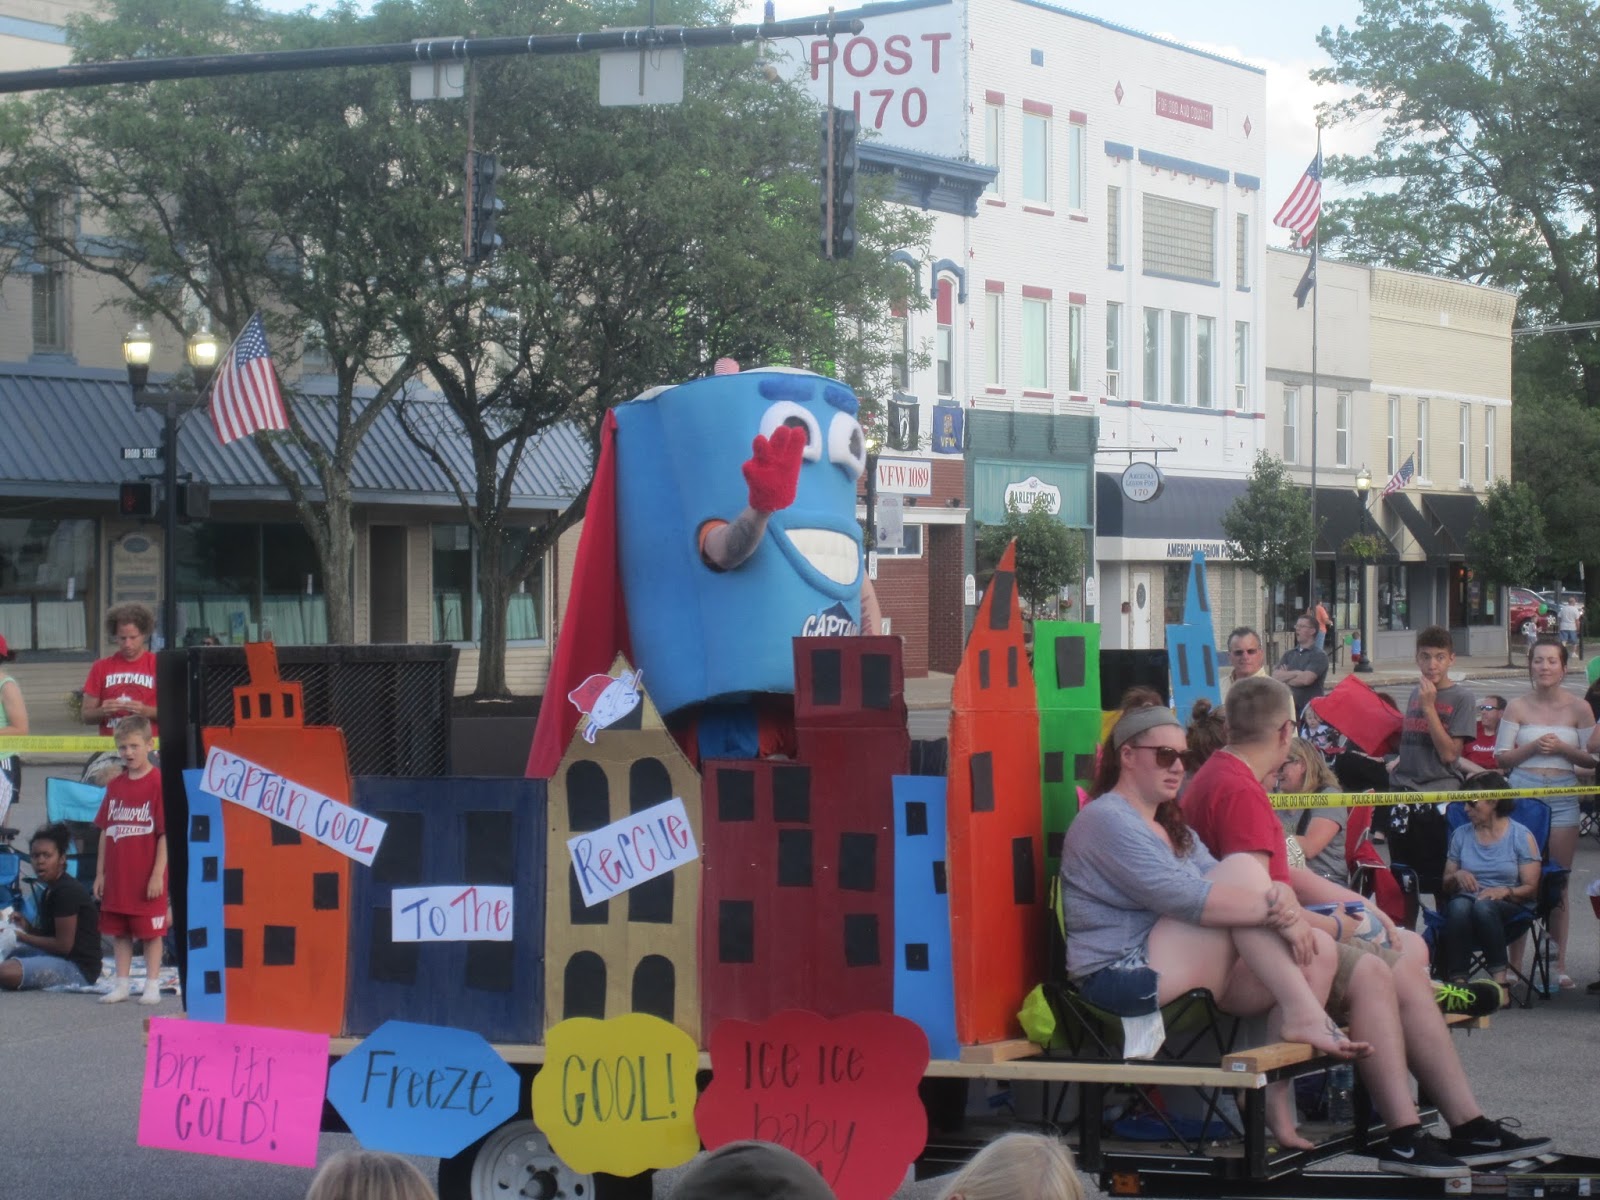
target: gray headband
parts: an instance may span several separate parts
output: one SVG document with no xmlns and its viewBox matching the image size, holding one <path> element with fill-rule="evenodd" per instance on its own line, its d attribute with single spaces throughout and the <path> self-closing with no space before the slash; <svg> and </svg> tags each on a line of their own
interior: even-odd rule
<svg viewBox="0 0 1600 1200">
<path fill-rule="evenodd" d="M 1182 724 L 1171 710 L 1164 706 L 1155 705 L 1127 711 L 1116 723 L 1111 734 L 1112 748 L 1118 751 L 1132 737 L 1158 727 L 1171 726 L 1183 729 Z"/>
</svg>

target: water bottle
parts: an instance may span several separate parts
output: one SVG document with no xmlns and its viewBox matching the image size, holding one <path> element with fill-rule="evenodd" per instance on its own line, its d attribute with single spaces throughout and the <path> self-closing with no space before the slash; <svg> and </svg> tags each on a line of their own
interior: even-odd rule
<svg viewBox="0 0 1600 1200">
<path fill-rule="evenodd" d="M 1547 937 L 1544 942 L 1543 955 L 1543 976 L 1541 981 L 1545 995 L 1554 995 L 1558 990 L 1560 946 L 1551 938 Z"/>
<path fill-rule="evenodd" d="M 1327 1069 L 1327 1119 L 1329 1123 L 1342 1126 L 1354 1124 L 1353 1094 L 1355 1081 L 1353 1065 L 1341 1063 Z"/>
</svg>

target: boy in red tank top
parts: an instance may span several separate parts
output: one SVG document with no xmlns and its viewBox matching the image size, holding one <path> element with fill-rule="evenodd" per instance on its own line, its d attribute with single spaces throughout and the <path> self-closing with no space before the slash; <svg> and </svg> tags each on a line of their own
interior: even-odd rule
<svg viewBox="0 0 1600 1200">
<path fill-rule="evenodd" d="M 159 982 L 163 938 L 168 921 L 167 847 L 160 773 L 150 764 L 151 724 L 144 716 L 128 716 L 116 722 L 115 741 L 125 769 L 110 781 L 95 823 L 100 829 L 99 855 L 93 892 L 102 903 L 101 932 L 114 938 L 116 977 L 112 991 L 100 999 L 105 1004 L 128 1000 L 134 938 L 143 942 L 147 974 L 141 1004 L 152 1005 L 160 1002 Z"/>
</svg>

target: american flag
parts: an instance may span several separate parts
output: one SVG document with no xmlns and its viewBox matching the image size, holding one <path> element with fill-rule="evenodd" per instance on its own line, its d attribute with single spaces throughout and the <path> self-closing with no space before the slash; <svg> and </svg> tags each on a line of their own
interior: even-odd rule
<svg viewBox="0 0 1600 1200">
<path fill-rule="evenodd" d="M 1273 219 L 1273 224 L 1294 231 L 1298 245 L 1303 246 L 1311 242 L 1320 214 L 1323 167 L 1320 145 L 1317 153 L 1288 198 Z"/>
<path fill-rule="evenodd" d="M 256 312 L 251 317 L 229 350 L 211 386 L 209 411 L 220 442 L 225 444 L 259 430 L 288 428 L 288 417 L 271 358 L 260 313 Z"/>
<path fill-rule="evenodd" d="M 1383 496 L 1387 496 L 1402 489 L 1409 484 L 1415 472 L 1414 461 L 1414 455 L 1409 455 L 1385 486 L 1381 494 Z"/>
</svg>

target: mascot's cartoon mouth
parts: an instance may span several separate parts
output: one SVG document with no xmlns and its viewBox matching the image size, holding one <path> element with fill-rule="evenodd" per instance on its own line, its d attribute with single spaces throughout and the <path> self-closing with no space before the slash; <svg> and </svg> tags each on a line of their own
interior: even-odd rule
<svg viewBox="0 0 1600 1200">
<path fill-rule="evenodd" d="M 781 532 L 796 552 L 814 569 L 832 583 L 843 586 L 853 585 L 857 580 L 860 572 L 861 551 L 859 543 L 848 535 L 822 528 L 786 528 Z"/>
</svg>

